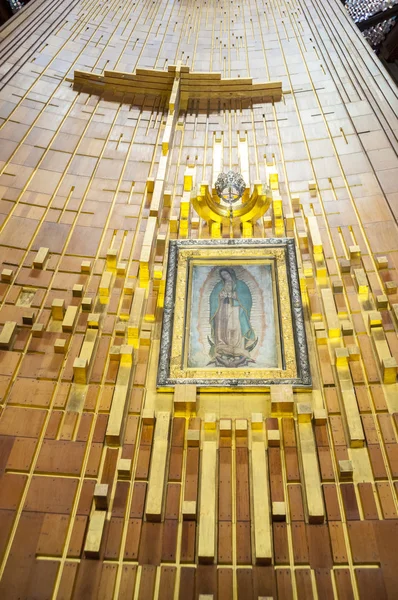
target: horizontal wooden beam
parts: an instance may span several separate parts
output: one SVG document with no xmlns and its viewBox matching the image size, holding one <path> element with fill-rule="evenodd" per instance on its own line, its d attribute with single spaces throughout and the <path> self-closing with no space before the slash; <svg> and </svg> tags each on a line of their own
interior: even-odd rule
<svg viewBox="0 0 398 600">
<path fill-rule="evenodd" d="M 282 85 L 281 81 L 261 82 L 253 82 L 253 78 L 222 78 L 221 73 L 190 72 L 189 67 L 181 68 L 178 74 L 174 66 L 170 66 L 168 72 L 148 69 L 136 69 L 135 73 L 126 73 L 115 71 L 105 71 L 103 75 L 99 75 L 84 71 L 75 70 L 73 82 L 75 86 L 86 86 L 104 92 L 118 92 L 160 95 L 168 97 L 172 95 L 175 76 L 179 76 L 181 84 L 181 94 L 185 99 L 206 97 L 227 98 L 231 97 L 254 98 L 261 97 L 275 99 L 280 99 L 282 95 Z"/>
</svg>

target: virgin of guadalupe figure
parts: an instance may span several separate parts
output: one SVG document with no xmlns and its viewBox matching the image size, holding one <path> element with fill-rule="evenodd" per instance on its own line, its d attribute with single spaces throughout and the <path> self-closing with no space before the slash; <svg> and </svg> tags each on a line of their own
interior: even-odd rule
<svg viewBox="0 0 398 600">
<path fill-rule="evenodd" d="M 208 339 L 210 346 L 209 354 L 212 360 L 207 364 L 218 366 L 233 368 L 246 366 L 256 361 L 249 355 L 259 341 L 252 327 L 250 320 L 252 304 L 252 295 L 248 286 L 244 281 L 238 279 L 234 269 L 222 266 L 219 271 L 220 280 L 214 287 L 210 295 L 210 315 L 211 335 Z"/>
</svg>

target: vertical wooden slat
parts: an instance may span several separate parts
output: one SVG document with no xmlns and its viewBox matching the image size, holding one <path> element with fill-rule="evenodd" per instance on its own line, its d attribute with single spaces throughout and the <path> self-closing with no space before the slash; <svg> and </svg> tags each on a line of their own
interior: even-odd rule
<svg viewBox="0 0 398 600">
<path fill-rule="evenodd" d="M 266 563 L 271 561 L 272 555 L 272 545 L 270 519 L 270 509 L 268 485 L 268 476 L 264 442 L 258 441 L 252 441 L 252 471 L 253 493 L 253 513 L 254 535 L 255 554 L 256 562 L 261 563 Z"/>
<path fill-rule="evenodd" d="M 305 492 L 308 512 L 310 522 L 318 523 L 323 521 L 325 517 L 320 479 L 312 426 L 311 422 L 299 422 L 298 427 L 300 440 L 301 456 L 303 467 Z"/>
<path fill-rule="evenodd" d="M 156 423 L 153 446 L 150 472 L 149 476 L 146 509 L 146 519 L 159 521 L 161 519 L 164 485 L 166 474 L 165 470 L 167 457 L 168 445 L 168 439 L 170 420 L 170 412 L 159 412 L 156 417 Z"/>
<path fill-rule="evenodd" d="M 200 561 L 206 562 L 214 560 L 215 552 L 215 536 L 216 514 L 216 478 L 217 456 L 217 445 L 215 441 L 204 441 L 202 452 L 202 465 L 200 479 L 200 497 L 199 520 L 198 557 Z"/>
</svg>

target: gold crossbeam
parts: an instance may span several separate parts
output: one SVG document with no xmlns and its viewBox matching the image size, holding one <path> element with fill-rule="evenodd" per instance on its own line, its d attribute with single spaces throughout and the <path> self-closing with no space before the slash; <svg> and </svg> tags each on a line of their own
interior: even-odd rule
<svg viewBox="0 0 398 600">
<path fill-rule="evenodd" d="M 262 98 L 262 100 L 279 100 L 282 95 L 282 83 L 278 81 L 254 83 L 252 78 L 222 78 L 220 73 L 190 72 L 189 66 L 180 66 L 170 65 L 167 71 L 137 68 L 134 73 L 129 73 L 106 70 L 103 75 L 98 75 L 88 72 L 75 70 L 73 83 L 75 88 L 88 88 L 104 93 L 144 94 L 170 96 L 173 90 L 175 78 L 179 77 L 181 84 L 180 92 L 182 102 L 186 101 L 190 98 L 216 98 L 220 99 L 235 98 Z"/>
</svg>

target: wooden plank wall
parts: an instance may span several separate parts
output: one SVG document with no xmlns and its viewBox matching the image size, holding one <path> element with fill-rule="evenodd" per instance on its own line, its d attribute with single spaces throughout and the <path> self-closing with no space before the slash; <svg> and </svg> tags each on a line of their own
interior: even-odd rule
<svg viewBox="0 0 398 600">
<path fill-rule="evenodd" d="M 180 600 L 315 599 L 394 599 L 397 595 L 398 392 L 397 388 L 398 240 L 395 220 L 398 212 L 397 91 L 336 0 L 246 0 L 241 3 L 156 1 L 122 2 L 36 0 L 0 32 L 0 557 L 0 598 Z M 243 170 L 250 181 L 271 179 L 275 198 L 267 217 L 254 225 L 254 236 L 290 235 L 296 237 L 314 386 L 313 393 L 294 394 L 287 388 L 267 394 L 200 394 L 189 386 L 173 394 L 157 394 L 155 385 L 164 292 L 167 241 L 171 238 L 209 236 L 188 205 L 192 181 L 210 180 L 220 166 Z M 217 76 L 282 82 L 283 96 L 277 103 L 201 96 L 178 109 L 178 76 L 169 97 L 72 88 L 75 70 L 102 76 L 105 70 L 132 73 L 138 68 L 169 72 L 170 65 L 181 65 Z"/>
</svg>

